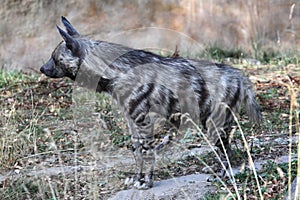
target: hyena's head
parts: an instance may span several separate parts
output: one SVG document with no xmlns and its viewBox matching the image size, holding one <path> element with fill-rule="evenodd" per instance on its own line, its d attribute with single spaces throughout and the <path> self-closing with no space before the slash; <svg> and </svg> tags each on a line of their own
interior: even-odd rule
<svg viewBox="0 0 300 200">
<path fill-rule="evenodd" d="M 79 33 L 76 30 L 66 18 L 62 16 L 62 22 L 65 27 L 67 32 L 66 32 L 57 26 L 59 32 L 63 39 L 63 41 L 56 47 L 47 63 L 44 64 L 40 69 L 41 72 L 47 76 L 53 78 L 57 78 L 68 77 L 75 80 L 77 73 L 82 62 L 85 57 L 86 53 L 86 45 L 83 38 L 81 38 Z"/>
</svg>

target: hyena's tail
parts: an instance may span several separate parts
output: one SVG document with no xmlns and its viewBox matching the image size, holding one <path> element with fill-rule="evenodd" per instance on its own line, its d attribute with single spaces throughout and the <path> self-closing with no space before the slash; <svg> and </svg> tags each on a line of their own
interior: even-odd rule
<svg viewBox="0 0 300 200">
<path fill-rule="evenodd" d="M 250 84 L 252 83 L 249 83 L 247 88 L 245 92 L 245 100 L 244 98 L 246 112 L 249 117 L 250 121 L 257 124 L 260 124 L 262 120 L 262 116 L 261 114 L 260 107 L 257 102 L 255 98 L 255 95 L 251 85 Z M 249 82 L 251 81 L 246 81 Z"/>
</svg>

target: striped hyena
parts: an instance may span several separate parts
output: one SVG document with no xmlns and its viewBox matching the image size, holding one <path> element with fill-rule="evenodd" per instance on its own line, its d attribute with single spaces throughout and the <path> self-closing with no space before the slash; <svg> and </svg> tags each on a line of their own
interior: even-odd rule
<svg viewBox="0 0 300 200">
<path fill-rule="evenodd" d="M 232 113 L 238 114 L 241 104 L 245 104 L 245 109 L 251 121 L 257 123 L 261 121 L 260 109 L 256 101 L 251 82 L 239 70 L 227 65 L 178 57 L 163 57 L 147 51 L 134 49 L 117 44 L 92 40 L 79 34 L 66 18 L 62 17 L 62 22 L 66 29 L 66 32 L 57 26 L 59 32 L 63 39 L 53 52 L 48 62 L 41 67 L 40 71 L 47 76 L 54 78 L 68 77 L 85 87 L 110 94 L 122 111 L 127 121 L 132 140 L 133 151 L 137 167 L 136 175 L 126 182 L 140 189 L 146 189 L 153 186 L 153 172 L 156 150 L 153 127 L 159 117 L 169 118 L 179 129 L 181 121 L 170 119 L 174 114 L 181 113 L 187 113 L 196 123 L 200 122 L 207 131 L 207 136 L 210 142 L 222 149 L 222 143 L 230 157 L 229 136 L 234 119 Z"/>
</svg>

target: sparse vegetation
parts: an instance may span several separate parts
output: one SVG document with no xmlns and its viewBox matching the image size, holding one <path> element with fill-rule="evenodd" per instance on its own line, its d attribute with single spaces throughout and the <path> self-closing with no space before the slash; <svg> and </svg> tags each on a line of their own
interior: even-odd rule
<svg viewBox="0 0 300 200">
<path fill-rule="evenodd" d="M 130 141 L 125 122 L 108 97 L 102 94 L 97 94 L 95 103 L 91 98 L 92 94 L 79 92 L 74 96 L 77 86 L 67 79 L 50 79 L 34 74 L 29 74 L 17 71 L 7 71 L 2 67 L 0 72 L 0 199 L 67 199 L 75 196 L 79 198 L 105 198 L 124 188 L 123 182 L 126 176 L 134 171 L 134 166 L 113 166 L 113 159 L 121 156 L 123 160 L 130 159 L 130 150 L 126 149 Z M 239 123 L 243 129 L 235 131 L 233 140 L 234 156 L 235 160 L 232 164 L 237 166 L 245 162 L 245 170 L 235 175 L 235 182 L 229 179 L 223 179 L 227 190 L 223 190 L 224 184 L 215 183 L 217 188 L 215 193 L 207 194 L 205 198 L 210 200 L 223 198 L 238 199 L 236 191 L 245 199 L 258 199 L 260 195 L 254 188 L 259 189 L 265 199 L 283 199 L 287 192 L 289 179 L 293 180 L 297 173 L 297 149 L 299 129 L 299 106 L 300 70 L 298 56 L 278 58 L 275 54 L 264 61 L 266 65 L 254 66 L 240 62 L 235 63 L 236 67 L 245 69 L 257 88 L 257 95 L 263 111 L 264 121 L 261 127 L 252 128 L 243 114 Z M 200 156 L 184 156 L 175 160 L 170 160 L 159 168 L 156 175 L 157 179 L 164 179 L 177 176 L 195 173 L 201 173 L 204 165 L 214 166 L 215 158 L 211 152 Z M 260 188 L 258 188 L 253 172 L 248 166 L 247 156 L 241 133 L 245 134 L 253 160 L 270 160 L 262 165 L 261 169 L 257 171 Z M 186 132 L 183 136 L 173 138 L 175 144 L 186 150 L 202 139 L 192 132 Z M 228 52 L 221 49 L 209 49 L 211 56 L 219 60 L 228 56 L 240 59 L 239 55 L 245 55 L 239 50 Z M 273 160 L 289 153 L 295 159 L 291 162 L 277 163 Z M 109 167 L 103 169 L 98 166 L 99 161 Z M 228 196 L 228 190 L 235 194 Z"/>
<path fill-rule="evenodd" d="M 247 54 L 240 49 L 224 49 L 214 45 L 210 46 L 205 49 L 203 57 L 209 57 L 212 59 L 220 61 L 224 61 L 224 59 L 239 59 L 246 58 L 247 56 Z"/>
</svg>

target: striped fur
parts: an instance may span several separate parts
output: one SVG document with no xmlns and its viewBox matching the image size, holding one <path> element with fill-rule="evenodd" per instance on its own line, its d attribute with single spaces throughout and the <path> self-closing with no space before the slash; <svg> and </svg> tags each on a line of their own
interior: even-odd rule
<svg viewBox="0 0 300 200">
<path fill-rule="evenodd" d="M 208 139 L 214 144 L 220 147 L 221 143 L 219 138 L 221 138 L 230 155 L 230 150 L 228 137 L 233 121 L 232 110 L 237 116 L 243 103 L 251 121 L 257 123 L 261 122 L 261 114 L 253 91 L 251 82 L 239 70 L 227 65 L 178 57 L 163 57 L 146 51 L 133 49 L 117 44 L 100 41 L 95 41 L 81 36 L 63 16 L 62 21 L 66 28 L 67 33 L 58 27 L 59 32 L 64 39 L 53 52 L 49 61 L 41 67 L 41 72 L 50 77 L 57 78 L 67 76 L 76 81 L 83 86 L 99 92 L 108 92 L 117 103 L 127 119 L 128 125 L 132 138 L 133 150 L 137 165 L 136 176 L 126 182 L 140 189 L 145 189 L 152 187 L 155 156 L 154 125 L 162 117 L 168 119 L 177 113 L 187 113 L 197 123 L 201 123 L 207 131 Z M 183 128 L 179 121 L 173 120 L 174 124 L 179 128 Z"/>
</svg>

